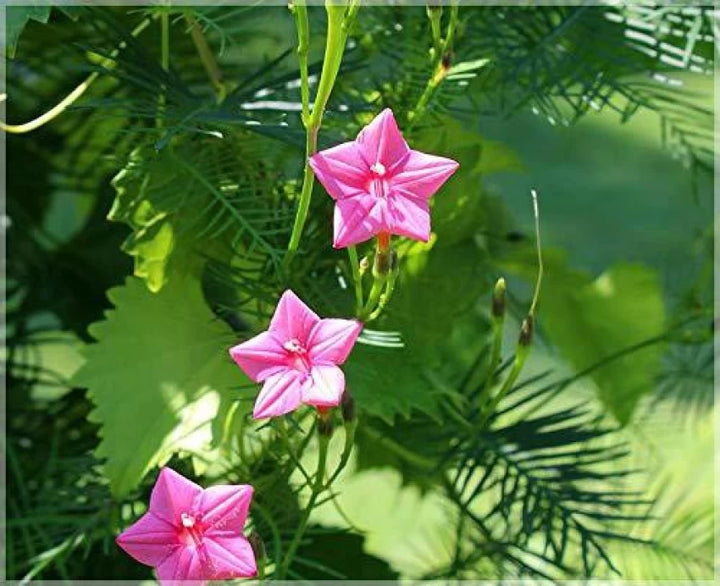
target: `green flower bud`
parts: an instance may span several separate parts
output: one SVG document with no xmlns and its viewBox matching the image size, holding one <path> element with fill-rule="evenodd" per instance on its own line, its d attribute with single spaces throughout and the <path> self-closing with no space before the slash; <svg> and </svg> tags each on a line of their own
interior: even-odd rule
<svg viewBox="0 0 720 586">
<path fill-rule="evenodd" d="M 532 315 L 528 315 L 523 321 L 521 327 L 519 339 L 519 345 L 525 347 L 529 346 L 532 342 L 533 335 L 534 331 L 534 318 Z"/>
<path fill-rule="evenodd" d="M 332 436 L 334 430 L 334 426 L 333 419 L 331 411 L 318 411 L 317 428 L 318 434 L 328 438 Z"/>
<path fill-rule="evenodd" d="M 448 52 L 446 52 L 442 57 L 441 64 L 442 70 L 445 75 L 450 69 L 452 61 L 452 53 Z"/>
<path fill-rule="evenodd" d="M 265 560 L 266 556 L 266 552 L 264 543 L 258 532 L 255 530 L 253 530 L 248 537 L 248 541 L 250 544 L 255 556 L 256 561 L 259 565 Z"/>
<path fill-rule="evenodd" d="M 361 276 L 367 271 L 370 266 L 370 262 L 367 256 L 365 256 L 360 260 L 359 265 L 359 272 Z"/>
<path fill-rule="evenodd" d="M 341 405 L 341 411 L 344 423 L 352 422 L 355 418 L 355 403 L 354 399 L 348 389 L 346 388 L 343 395 Z"/>
<path fill-rule="evenodd" d="M 492 315 L 496 318 L 503 318 L 506 310 L 506 281 L 501 276 L 496 283 L 494 288 L 492 302 Z"/>
<path fill-rule="evenodd" d="M 387 251 L 378 251 L 375 256 L 373 267 L 373 276 L 377 278 L 385 277 L 391 270 L 393 261 L 393 255 L 394 251 L 389 250 Z"/>
</svg>

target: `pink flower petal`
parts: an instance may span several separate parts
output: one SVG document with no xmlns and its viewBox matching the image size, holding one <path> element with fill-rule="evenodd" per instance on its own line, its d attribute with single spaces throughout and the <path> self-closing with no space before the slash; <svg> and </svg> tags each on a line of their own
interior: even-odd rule
<svg viewBox="0 0 720 586">
<path fill-rule="evenodd" d="M 178 549 L 164 561 L 156 567 L 156 572 L 162 586 L 187 586 L 204 584 L 205 580 L 209 578 L 207 570 L 203 566 L 200 548 L 190 547 L 184 547 Z"/>
<path fill-rule="evenodd" d="M 299 340 L 302 344 L 305 342 L 312 328 L 320 319 L 312 310 L 299 299 L 295 293 L 290 290 L 286 290 L 281 297 L 271 320 L 269 331 L 282 343 L 295 339 Z"/>
<path fill-rule="evenodd" d="M 354 141 L 341 144 L 331 148 L 318 152 L 309 159 L 309 163 L 318 179 L 333 199 L 340 199 L 366 192 L 366 186 L 370 177 L 370 168 L 363 158 L 357 143 Z"/>
<path fill-rule="evenodd" d="M 221 580 L 234 578 L 253 577 L 257 574 L 256 562 L 253 550 L 245 537 L 241 535 L 229 537 L 221 536 L 206 537 L 204 544 L 208 557 L 211 561 L 210 568 L 210 578 L 214 580 Z"/>
<path fill-rule="evenodd" d="M 193 503 L 202 491 L 201 487 L 171 469 L 166 467 L 161 470 L 151 494 L 149 510 L 158 517 L 178 527 L 182 513 L 192 511 Z"/>
<path fill-rule="evenodd" d="M 425 198 L 430 198 L 457 169 L 459 165 L 456 161 L 443 157 L 435 156 L 412 150 L 406 160 L 390 180 L 393 190 L 401 190 L 409 193 L 416 197 Z"/>
<path fill-rule="evenodd" d="M 227 532 L 242 533 L 248 513 L 253 493 L 252 485 L 220 485 L 209 487 L 203 491 L 197 508 L 201 513 L 206 535 L 211 535 L 215 532 Z"/>
<path fill-rule="evenodd" d="M 393 234 L 397 234 L 417 240 L 428 242 L 430 235 L 430 216 L 428 203 L 424 200 L 396 195 L 392 200 L 390 207 L 392 221 L 390 230 Z"/>
<path fill-rule="evenodd" d="M 345 388 L 345 379 L 344 374 L 339 367 L 331 365 L 317 365 L 312 367 L 310 376 L 305 382 L 302 388 L 302 402 L 309 405 L 324 407 L 331 407 L 339 405 Z"/>
<path fill-rule="evenodd" d="M 385 202 L 368 195 L 348 199 L 338 200 L 335 207 L 334 218 L 334 238 L 333 247 L 342 248 L 367 241 L 384 228 Z"/>
<path fill-rule="evenodd" d="M 283 415 L 297 408 L 301 403 L 301 386 L 306 374 L 288 368 L 286 371 L 270 376 L 265 382 L 263 387 L 255 402 L 253 417 L 257 419 Z"/>
<path fill-rule="evenodd" d="M 355 320 L 329 318 L 322 320 L 316 324 L 311 333 L 308 342 L 309 355 L 313 363 L 322 362 L 334 364 L 340 364 L 344 363 L 353 347 L 359 334 L 362 330 L 363 324 Z"/>
<path fill-rule="evenodd" d="M 117 544 L 132 557 L 141 563 L 152 566 L 157 566 L 178 549 L 181 545 L 178 539 L 178 534 L 176 529 L 173 525 L 149 512 L 120 534 L 116 539 Z"/>
<path fill-rule="evenodd" d="M 276 373 L 287 365 L 287 354 L 281 343 L 270 332 L 264 332 L 246 341 L 233 347 L 229 351 L 232 358 L 245 373 L 255 382 L 261 382 L 271 375 Z"/>
<path fill-rule="evenodd" d="M 386 108 L 361 131 L 356 140 L 360 147 L 364 158 L 368 165 L 371 166 L 379 162 L 389 171 L 409 153 L 409 147 L 403 138 L 396 123 L 392 110 Z"/>
</svg>

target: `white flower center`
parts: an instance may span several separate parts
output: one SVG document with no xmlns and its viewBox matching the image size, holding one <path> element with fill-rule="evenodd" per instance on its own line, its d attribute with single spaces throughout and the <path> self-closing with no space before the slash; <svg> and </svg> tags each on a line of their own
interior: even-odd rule
<svg viewBox="0 0 720 586">
<path fill-rule="evenodd" d="M 184 528 L 190 529 L 193 528 L 196 522 L 196 521 L 195 517 L 187 513 L 182 513 L 181 516 L 181 522 Z"/>
<path fill-rule="evenodd" d="M 382 177 L 386 174 L 386 170 L 385 166 L 381 163 L 380 162 L 376 162 L 370 167 L 371 171 L 377 175 L 377 176 Z"/>
<path fill-rule="evenodd" d="M 292 339 L 287 341 L 283 345 L 284 349 L 294 354 L 302 354 L 306 353 L 306 349 L 304 347 L 296 337 Z"/>
</svg>

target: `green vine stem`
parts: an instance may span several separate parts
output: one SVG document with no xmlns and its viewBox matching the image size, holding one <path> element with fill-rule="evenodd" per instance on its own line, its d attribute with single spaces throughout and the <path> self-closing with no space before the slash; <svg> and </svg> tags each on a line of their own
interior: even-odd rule
<svg viewBox="0 0 720 586">
<path fill-rule="evenodd" d="M 478 386 L 481 391 L 479 397 L 479 405 L 482 413 L 484 406 L 488 399 L 488 393 L 491 387 L 496 370 L 500 363 L 504 328 L 506 305 L 506 282 L 504 278 L 500 278 L 496 283 L 493 292 L 491 318 L 492 342 L 490 358 L 484 373 L 480 378 Z M 475 377 L 473 371 L 467 385 L 473 385 Z"/>
<path fill-rule="evenodd" d="M 308 160 L 317 150 L 317 137 L 324 113 L 338 74 L 344 52 L 349 26 L 345 19 L 352 20 L 357 9 L 357 3 L 353 3 L 349 9 L 344 5 L 327 0 L 325 5 L 328 22 L 325 53 L 316 96 L 312 111 L 304 122 L 306 129 L 306 157 L 298 208 L 283 265 L 287 268 L 297 251 L 309 208 L 314 180 L 314 176 Z M 301 55 L 300 46 L 304 46 L 304 41 L 309 33 L 306 27 L 307 20 L 305 12 L 305 18 L 296 16 L 296 22 L 300 22 L 298 29 L 299 46 L 298 55 Z M 301 84 L 303 76 L 307 74 L 307 60 L 306 49 L 303 48 L 301 62 Z M 303 100 L 309 100 L 309 88 L 304 89 L 300 89 L 304 95 Z M 297 4 L 294 11 L 302 13 L 305 7 Z M 302 109 L 306 111 L 305 102 Z"/>
<path fill-rule="evenodd" d="M 492 323 L 493 339 L 488 378 L 492 378 L 493 375 L 500 362 L 505 315 L 506 282 L 504 278 L 500 278 L 496 283 L 493 293 L 492 314 Z"/>
<path fill-rule="evenodd" d="M 479 425 L 482 429 L 488 422 L 502 400 L 512 387 L 522 370 L 530 350 L 535 326 L 535 313 L 540 293 L 543 275 L 543 264 L 541 246 L 538 199 L 536 190 L 531 190 L 536 241 L 536 247 L 538 263 L 538 271 L 532 300 L 528 314 L 522 323 L 515 357 L 511 371 L 497 394 L 491 399 L 489 404 L 482 414 Z M 504 298 L 504 280 L 501 289 Z M 491 376 L 495 366 L 491 366 Z"/>
<path fill-rule="evenodd" d="M 450 69 L 450 54 L 459 18 L 459 7 L 457 2 L 453 2 L 450 9 L 450 16 L 445 37 L 437 50 L 433 50 L 434 62 L 433 73 L 426 86 L 414 109 L 409 112 L 408 117 L 409 124 L 408 131 L 412 129 L 425 112 L 428 104 L 438 86 L 444 81 Z M 434 17 L 434 12 L 428 8 L 433 34 L 433 45 L 437 45 L 436 27 L 440 26 L 440 16 Z"/>
<path fill-rule="evenodd" d="M 442 38 L 441 29 L 442 5 L 438 4 L 437 5 L 428 3 L 426 10 L 431 26 L 433 40 L 433 44 L 431 56 L 434 62 L 442 53 Z"/>
<path fill-rule="evenodd" d="M 316 474 L 310 497 L 300 522 L 277 573 L 276 579 L 281 580 L 286 576 L 295 554 L 305 532 L 311 513 L 314 508 L 318 498 L 324 489 L 324 479 L 330 435 L 318 433 L 319 442 L 318 461 Z"/>
<path fill-rule="evenodd" d="M 216 93 L 218 103 L 222 102 L 225 98 L 227 93 L 227 89 L 223 80 L 222 72 L 208 43 L 203 32 L 201 25 L 193 15 L 191 10 L 184 11 L 184 17 L 189 27 L 190 35 L 195 46 L 201 61 L 211 83 Z"/>
<path fill-rule="evenodd" d="M 170 35 L 169 26 L 170 28 L 169 14 L 168 10 L 163 10 L 160 15 L 161 31 L 161 67 L 166 73 L 169 69 L 169 60 L 170 54 L 169 47 L 170 41 L 169 39 Z M 156 124 L 157 128 L 164 128 L 164 123 L 166 100 L 166 95 L 167 87 L 163 86 L 162 92 L 158 97 L 158 114 L 156 118 Z"/>
<path fill-rule="evenodd" d="M 347 248 L 350 264 L 350 268 L 354 284 L 356 315 L 360 315 L 363 307 L 363 299 L 362 276 L 360 272 L 360 268 L 356 246 L 350 246 Z"/>
<path fill-rule="evenodd" d="M 391 298 L 398 273 L 397 253 L 391 247 L 391 234 L 381 231 L 376 238 L 376 248 L 372 271 L 373 281 L 366 303 L 358 314 L 358 319 L 363 322 L 368 322 L 377 319 Z"/>
<path fill-rule="evenodd" d="M 309 32 L 309 25 L 307 8 L 305 0 L 298 0 L 292 5 L 291 9 L 295 17 L 298 40 L 297 54 L 298 58 L 301 83 L 302 119 L 303 125 L 307 127 L 310 115 L 309 108 L 309 87 L 308 64 L 308 56 L 310 39 Z"/>
<path fill-rule="evenodd" d="M 344 469 L 349 461 L 353 449 L 355 434 L 357 427 L 357 418 L 345 424 L 345 441 L 344 448 L 337 466 L 327 481 L 325 488 L 329 488 Z"/>
<path fill-rule="evenodd" d="M 17 125 L 9 125 L 4 122 L 0 121 L 0 130 L 13 134 L 21 134 L 30 132 L 41 127 L 54 119 L 62 113 L 83 95 L 88 88 L 96 81 L 100 74 L 96 71 L 89 75 L 64 98 L 49 110 L 36 118 L 25 123 Z M 100 60 L 100 66 L 107 68 L 111 66 L 114 58 L 118 55 L 120 51 L 126 47 L 126 43 L 123 41 L 111 52 L 109 56 Z M 130 33 L 133 38 L 138 37 L 151 23 L 158 15 L 154 15 L 141 21 Z M 8 95 L 4 93 L 0 95 L 0 102 L 6 101 Z"/>
<path fill-rule="evenodd" d="M 532 340 L 533 322 L 530 316 L 523 321 L 520 336 L 512 369 L 509 374 L 500 390 L 490 402 L 480 420 L 479 426 L 482 430 L 487 423 L 499 404 L 516 381 L 523 368 L 527 358 Z"/>
<path fill-rule="evenodd" d="M 279 432 L 279 436 L 295 467 L 300 471 L 309 486 L 311 483 L 311 478 L 300 461 L 300 459 L 293 449 L 284 419 L 281 416 L 277 421 L 277 425 Z"/>
<path fill-rule="evenodd" d="M 374 313 L 378 305 L 381 295 L 385 288 L 387 276 L 383 275 L 374 276 L 374 278 L 372 286 L 365 305 L 359 316 L 360 321 L 365 322 L 369 321 L 369 317 Z"/>
<path fill-rule="evenodd" d="M 377 319 L 381 314 L 384 309 L 389 302 L 393 294 L 398 274 L 397 268 L 393 268 L 387 278 L 384 291 L 380 297 L 376 307 L 369 315 L 367 319 L 368 322 Z"/>
</svg>

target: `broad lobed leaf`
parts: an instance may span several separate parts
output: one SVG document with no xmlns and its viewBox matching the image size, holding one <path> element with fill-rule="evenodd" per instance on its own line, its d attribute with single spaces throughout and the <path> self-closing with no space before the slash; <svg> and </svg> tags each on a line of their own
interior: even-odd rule
<svg viewBox="0 0 720 586">
<path fill-rule="evenodd" d="M 102 459 L 114 495 L 123 496 L 132 491 L 151 468 L 161 465 L 173 454 L 179 451 L 193 452 L 207 449 L 212 441 L 211 426 L 221 400 L 237 395 L 248 381 L 229 359 L 227 349 L 233 342 L 232 332 L 211 313 L 204 302 L 198 281 L 194 279 L 173 279 L 160 293 L 152 294 L 138 278 L 128 278 L 124 285 L 110 290 L 107 295 L 115 308 L 106 313 L 106 320 L 90 326 L 90 333 L 97 342 L 84 348 L 85 363 L 73 378 L 73 384 L 87 388 L 95 407 L 91 419 L 101 425 L 101 441 L 95 453 Z"/>
</svg>

